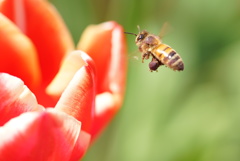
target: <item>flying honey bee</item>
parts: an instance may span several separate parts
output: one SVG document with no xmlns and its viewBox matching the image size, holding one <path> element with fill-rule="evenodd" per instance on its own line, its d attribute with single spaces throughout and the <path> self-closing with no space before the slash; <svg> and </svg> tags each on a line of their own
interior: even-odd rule
<svg viewBox="0 0 240 161">
<path fill-rule="evenodd" d="M 153 71 L 157 71 L 158 67 L 162 65 L 164 65 L 174 70 L 175 71 L 183 71 L 184 69 L 184 64 L 181 58 L 178 53 L 169 46 L 165 44 L 163 44 L 161 39 L 160 36 L 158 36 L 151 34 L 145 30 L 141 31 L 140 32 L 140 27 L 138 26 L 139 33 L 137 34 L 126 32 L 123 33 L 134 35 L 136 36 L 135 42 L 138 47 L 140 52 L 142 53 L 142 62 L 144 62 L 144 59 L 148 60 L 151 56 L 153 58 L 149 64 L 149 68 L 151 72 Z"/>
</svg>

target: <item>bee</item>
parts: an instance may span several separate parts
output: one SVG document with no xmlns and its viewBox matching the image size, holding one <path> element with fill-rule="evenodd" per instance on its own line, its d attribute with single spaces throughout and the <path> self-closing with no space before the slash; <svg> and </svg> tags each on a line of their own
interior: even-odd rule
<svg viewBox="0 0 240 161">
<path fill-rule="evenodd" d="M 146 31 L 147 30 L 140 31 L 140 27 L 138 26 L 139 33 L 137 34 L 126 32 L 123 33 L 134 35 L 136 36 L 135 42 L 138 47 L 139 50 L 142 54 L 142 62 L 144 62 L 144 59 L 148 60 L 151 56 L 153 58 L 149 64 L 149 68 L 151 72 L 153 71 L 157 71 L 158 67 L 162 65 L 164 65 L 174 70 L 175 71 L 183 71 L 184 69 L 184 64 L 179 54 L 173 49 L 169 46 L 165 44 L 163 44 L 161 39 L 160 36 L 157 36 Z"/>
</svg>

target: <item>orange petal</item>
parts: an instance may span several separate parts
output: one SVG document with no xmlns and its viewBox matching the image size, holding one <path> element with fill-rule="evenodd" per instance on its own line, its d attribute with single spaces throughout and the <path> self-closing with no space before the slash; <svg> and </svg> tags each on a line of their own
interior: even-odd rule
<svg viewBox="0 0 240 161">
<path fill-rule="evenodd" d="M 30 40 L 24 35 L 21 32 L 16 26 L 3 15 L 0 12 L 0 72 L 6 72 L 15 76 L 19 77 L 32 89 L 34 89 L 39 85 L 40 81 L 40 69 L 37 58 L 37 54 L 34 46 Z"/>
<path fill-rule="evenodd" d="M 16 24 L 32 41 L 35 45 L 37 49 L 39 56 L 40 63 L 42 71 L 44 83 L 47 85 L 55 75 L 59 69 L 61 60 L 67 52 L 73 49 L 73 43 L 70 35 L 63 21 L 58 13 L 53 6 L 50 5 L 47 1 L 43 0 L 6 0 L 2 2 L 0 7 L 0 11 L 4 14 Z"/>
<path fill-rule="evenodd" d="M 96 64 L 97 75 L 99 79 L 98 80 L 97 85 L 98 93 L 96 101 L 95 117 L 94 122 L 92 134 L 94 138 L 106 125 L 107 125 L 118 110 L 121 107 L 123 99 L 125 87 L 126 73 L 127 60 L 126 59 L 126 45 L 124 37 L 123 28 L 115 22 L 107 22 L 102 24 L 89 26 L 84 32 L 82 36 L 78 45 L 78 48 L 83 50 L 88 53 L 93 59 Z"/>
<path fill-rule="evenodd" d="M 44 107 L 39 106 L 35 97 L 31 91 L 27 88 L 21 80 L 16 77 L 3 73 L 0 73 L 0 123 L 0 127 L 12 118 L 16 117 L 21 114 L 27 111 L 42 111 Z"/>
<path fill-rule="evenodd" d="M 80 154 L 85 151 L 87 147 L 85 142 L 83 149 L 80 149 L 79 154 L 73 152 L 76 146 L 81 148 L 79 140 L 81 129 L 81 123 L 72 117 L 65 114 L 59 111 L 58 112 L 52 109 L 49 109 L 43 112 L 28 112 L 21 115 L 11 120 L 6 124 L 0 128 L 0 152 L 1 150 L 0 160 L 26 160 L 30 161 L 47 160 L 53 160 L 64 161 L 69 160 L 74 155 L 75 158 L 79 159 L 81 158 Z"/>
<path fill-rule="evenodd" d="M 77 119 L 82 122 L 82 129 L 87 132 L 90 132 L 92 125 L 95 103 L 95 78 L 94 69 L 92 65 L 93 64 L 88 56 L 82 52 L 81 51 L 81 56 L 88 65 L 83 67 L 77 71 L 67 87 L 66 88 L 59 100 L 55 108 L 55 109 L 63 111 L 71 115 Z"/>
<path fill-rule="evenodd" d="M 115 28 L 117 24 L 112 22 L 106 22 L 108 23 L 103 23 L 99 25 L 91 25 L 87 27 L 83 33 L 79 42 L 77 46 L 77 48 L 84 51 L 90 55 L 96 64 L 96 71 L 98 76 L 97 89 L 97 93 L 100 93 L 106 90 L 106 86 L 108 86 L 108 82 L 106 82 L 106 78 L 108 75 L 109 68 L 111 56 L 112 42 L 111 43 L 112 37 L 112 32 L 114 28 Z"/>
</svg>

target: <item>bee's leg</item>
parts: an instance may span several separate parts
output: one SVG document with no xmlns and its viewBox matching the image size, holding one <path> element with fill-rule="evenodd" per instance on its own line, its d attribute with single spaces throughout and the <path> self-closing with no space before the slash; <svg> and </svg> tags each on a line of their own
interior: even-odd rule
<svg viewBox="0 0 240 161">
<path fill-rule="evenodd" d="M 163 65 L 163 63 L 159 61 L 159 60 L 154 57 L 153 57 L 150 63 L 149 64 L 149 68 L 151 72 L 153 71 L 157 71 L 158 67 L 162 65 Z"/>
<path fill-rule="evenodd" d="M 144 63 L 144 59 L 147 59 L 145 60 L 149 59 L 149 58 L 151 54 L 151 52 L 146 52 L 148 53 L 143 53 L 142 56 L 142 63 Z"/>
</svg>

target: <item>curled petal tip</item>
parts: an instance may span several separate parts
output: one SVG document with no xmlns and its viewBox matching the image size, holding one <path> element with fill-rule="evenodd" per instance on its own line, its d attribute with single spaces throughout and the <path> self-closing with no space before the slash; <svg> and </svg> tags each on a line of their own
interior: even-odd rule
<svg viewBox="0 0 240 161">
<path fill-rule="evenodd" d="M 61 67 L 59 71 L 53 80 L 49 85 L 46 90 L 47 93 L 53 97 L 55 97 L 57 100 L 70 82 L 74 76 L 77 71 L 83 66 L 90 66 L 88 67 L 94 70 L 92 71 L 96 70 L 94 68 L 94 64 L 92 60 L 87 54 L 82 51 L 78 50 L 77 50 L 70 53 L 69 54 L 63 61 Z"/>
<path fill-rule="evenodd" d="M 82 59 L 86 62 L 86 67 L 89 71 L 91 74 L 94 81 L 96 82 L 96 76 L 95 78 L 96 74 L 95 63 L 94 62 L 90 56 L 85 53 L 86 52 L 81 51 L 81 55 Z"/>
<path fill-rule="evenodd" d="M 94 68 L 91 64 L 93 63 L 90 58 L 85 53 L 81 52 L 80 53 L 80 54 L 86 62 L 89 62 L 89 64 L 82 66 L 75 74 L 70 81 L 66 88 L 63 92 L 57 104 L 55 109 L 63 111 L 74 117 L 78 120 L 82 122 L 83 130 L 90 131 L 92 124 L 93 115 L 93 111 L 95 104 L 95 77 Z"/>
</svg>

